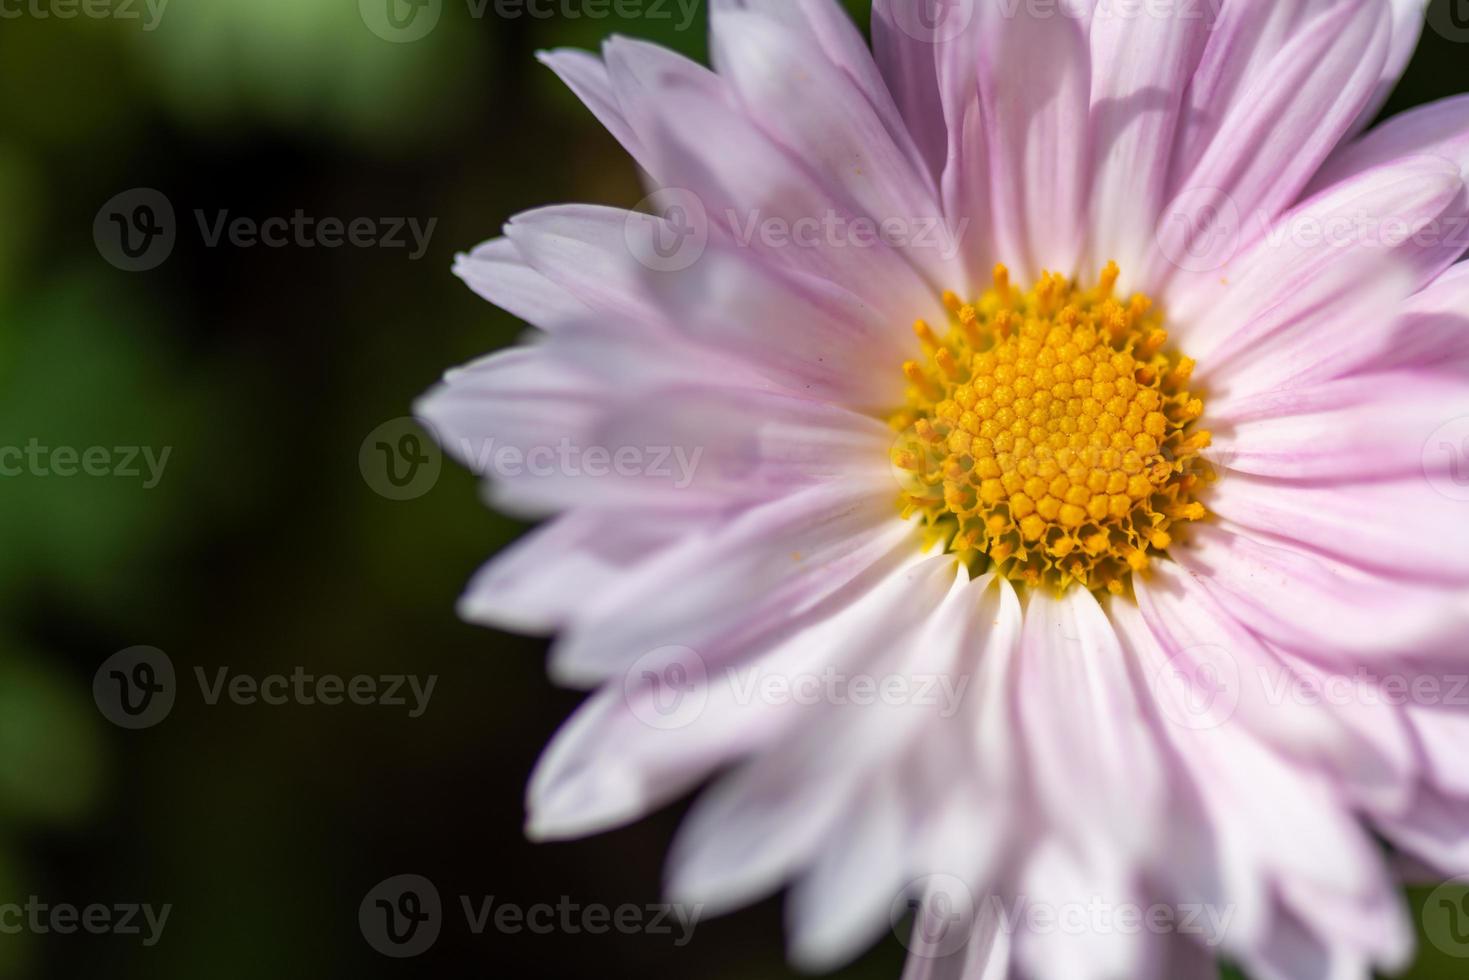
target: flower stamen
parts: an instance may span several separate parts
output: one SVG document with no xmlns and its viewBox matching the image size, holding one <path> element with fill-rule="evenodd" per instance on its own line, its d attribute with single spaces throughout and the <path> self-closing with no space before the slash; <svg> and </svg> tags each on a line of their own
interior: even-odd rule
<svg viewBox="0 0 1469 980">
<path fill-rule="evenodd" d="M 904 490 L 900 503 L 905 516 L 921 514 L 928 528 L 978 572 L 991 565 L 1013 580 L 1062 590 L 1075 583 L 1095 592 L 1123 593 L 1132 573 L 1141 572 L 1173 543 L 1177 525 L 1206 516 L 1195 495 L 1202 483 L 1200 454 L 1210 443 L 1209 432 L 1193 427 L 1203 413 L 1203 402 L 1186 390 L 1195 362 L 1169 351 L 1161 313 L 1140 293 L 1121 303 L 1113 294 L 1120 270 L 1109 262 L 1092 289 L 1078 288 L 1061 276 L 1045 272 L 1027 293 L 1013 288 L 1005 265 L 996 266 L 993 287 L 972 303 L 945 292 L 950 327 L 942 337 L 924 320 L 915 325 L 925 358 L 902 365 L 909 384 L 907 406 L 889 418 L 900 435 L 892 457 Z"/>
</svg>

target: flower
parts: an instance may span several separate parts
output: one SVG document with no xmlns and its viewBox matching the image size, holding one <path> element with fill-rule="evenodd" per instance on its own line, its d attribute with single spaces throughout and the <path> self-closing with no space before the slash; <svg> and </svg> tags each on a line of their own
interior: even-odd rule
<svg viewBox="0 0 1469 980">
<path fill-rule="evenodd" d="M 1463 687 L 1469 585 L 1469 376 L 1468 99 L 1424 106 L 1361 135 L 1417 43 L 1422 3 L 1377 1 L 1171 3 L 879 0 L 871 52 L 832 0 L 714 0 L 710 70 L 649 44 L 613 37 L 600 57 L 568 50 L 543 56 L 646 171 L 655 194 L 642 212 L 576 205 L 529 212 L 456 265 L 471 288 L 544 332 L 449 376 L 419 410 L 446 445 L 488 475 L 497 507 L 552 519 L 483 570 L 462 600 L 466 618 L 557 636 L 550 668 L 559 681 L 596 690 L 549 747 L 529 787 L 529 833 L 543 840 L 587 835 L 637 818 L 714 777 L 675 842 L 668 878 L 673 897 L 726 910 L 787 885 L 792 956 L 805 967 L 838 966 L 914 905 L 909 976 L 1075 978 L 1212 976 L 1222 955 L 1262 978 L 1359 977 L 1406 962 L 1413 939 L 1380 843 L 1444 876 L 1469 871 L 1469 769 L 1456 749 L 1469 730 Z"/>
</svg>

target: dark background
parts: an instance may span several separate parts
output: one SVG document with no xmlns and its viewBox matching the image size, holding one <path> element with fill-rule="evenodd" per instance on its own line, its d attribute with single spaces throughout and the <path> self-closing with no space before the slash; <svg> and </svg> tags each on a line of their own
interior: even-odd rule
<svg viewBox="0 0 1469 980">
<path fill-rule="evenodd" d="M 115 19 L 0 18 L 0 445 L 173 447 L 162 481 L 152 490 L 125 476 L 0 478 L 0 902 L 173 904 L 158 945 L 123 936 L 0 935 L 0 976 L 73 978 L 528 977 L 784 978 L 779 901 L 701 924 L 685 949 L 667 935 L 471 935 L 457 900 L 651 904 L 677 811 L 583 843 L 533 846 L 522 838 L 522 790 L 540 748 L 580 699 L 544 679 L 544 644 L 460 624 L 452 605 L 472 571 L 524 529 L 481 506 L 474 480 L 449 462 L 432 488 L 407 502 L 386 499 L 359 467 L 359 447 L 377 427 L 400 417 L 443 370 L 513 341 L 523 329 L 450 276 L 453 255 L 491 237 L 515 211 L 570 200 L 630 206 L 642 196 L 630 162 L 532 54 L 538 47 L 591 46 L 618 30 L 704 56 L 704 14 L 682 32 L 673 19 L 598 17 L 470 17 L 464 0 L 447 0 L 435 31 L 416 43 L 390 44 L 368 30 L 354 0 L 172 0 L 153 30 Z M 438 675 L 427 713 L 413 720 L 403 707 L 205 704 L 193 669 L 262 675 L 300 667 L 311 673 Z M 412 262 L 404 249 L 205 246 L 193 210 L 263 219 L 302 210 L 313 217 L 438 219 L 427 255 Z M 419 959 L 391 960 L 371 950 L 357 926 L 358 903 L 382 879 L 406 872 L 433 879 L 447 906 L 442 938 Z M 92 676 L 112 653 L 141 643 L 165 650 L 179 674 L 179 701 L 164 722 L 128 732 L 105 720 L 92 701 Z M 98 254 L 92 224 L 105 201 L 139 186 L 159 189 L 178 212 L 176 249 L 151 272 L 121 272 Z M 1429 32 L 1389 112 L 1469 89 L 1469 37 Z M 841 977 L 897 978 L 904 950 L 892 937 Z M 1463 976 L 1469 965 L 1427 947 L 1413 977 Z"/>
</svg>

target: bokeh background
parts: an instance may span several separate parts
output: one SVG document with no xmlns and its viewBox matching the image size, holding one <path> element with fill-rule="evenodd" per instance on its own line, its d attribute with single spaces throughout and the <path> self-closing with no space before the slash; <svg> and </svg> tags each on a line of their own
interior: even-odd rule
<svg viewBox="0 0 1469 980">
<path fill-rule="evenodd" d="M 359 466 L 359 448 L 376 428 L 399 418 L 444 369 L 514 341 L 523 328 L 474 296 L 449 274 L 454 253 L 490 237 L 518 209 L 575 199 L 630 206 L 642 196 L 631 163 L 532 54 L 545 46 L 593 47 L 611 31 L 649 38 L 703 57 L 704 10 L 684 29 L 679 4 L 668 0 L 662 16 L 617 17 L 611 8 L 572 2 L 578 17 L 474 16 L 467 0 L 446 0 L 434 31 L 409 44 L 375 35 L 356 0 L 172 0 L 156 20 L 135 0 L 138 19 L 38 16 L 49 0 L 8 0 L 0 27 L 0 445 L 172 447 L 163 478 L 20 476 L 0 481 L 0 902 L 170 903 L 174 909 L 156 946 L 118 935 L 0 935 L 0 977 L 174 978 L 666 976 L 731 980 L 784 977 L 779 901 L 701 924 L 686 947 L 665 935 L 472 935 L 457 910 L 457 895 L 515 903 L 656 903 L 663 854 L 681 808 L 588 842 L 534 847 L 521 835 L 523 786 L 541 745 L 580 699 L 544 679 L 544 643 L 461 625 L 452 604 L 474 568 L 525 530 L 481 506 L 474 480 L 447 461 L 433 486 L 409 500 L 389 500 Z M 433 699 L 421 718 L 390 707 L 205 704 L 192 672 L 290 673 L 297 665 L 312 673 L 437 675 Z M 193 222 L 196 208 L 212 215 L 437 219 L 426 254 L 384 248 L 208 247 Z M 418 959 L 390 960 L 371 949 L 357 926 L 358 903 L 379 880 L 406 872 L 433 879 L 449 908 L 440 941 Z M 178 702 L 165 722 L 138 732 L 112 726 L 92 702 L 92 676 L 112 653 L 141 643 L 165 650 L 181 677 Z M 159 190 L 178 212 L 176 247 L 156 269 L 128 273 L 103 260 L 92 231 L 103 202 L 140 186 Z M 1469 39 L 1430 31 L 1388 111 L 1469 90 Z M 904 951 L 892 936 L 841 977 L 897 978 Z M 1469 976 L 1469 964 L 1426 945 L 1413 977 Z"/>
</svg>

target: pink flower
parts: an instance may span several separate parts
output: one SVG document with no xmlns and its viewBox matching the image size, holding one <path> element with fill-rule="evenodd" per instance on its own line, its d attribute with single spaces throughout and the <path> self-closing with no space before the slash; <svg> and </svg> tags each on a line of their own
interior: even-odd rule
<svg viewBox="0 0 1469 980">
<path fill-rule="evenodd" d="M 1357 137 L 1407 63 L 1423 16 L 1418 0 L 1084 0 L 878 0 L 872 53 L 832 0 L 712 0 L 712 71 L 650 44 L 613 37 L 602 56 L 558 50 L 543 57 L 620 141 L 658 191 L 643 212 L 572 205 L 524 213 L 455 269 L 478 293 L 543 330 L 524 345 L 455 372 L 420 408 L 445 445 L 489 475 L 494 505 L 549 521 L 481 572 L 461 603 L 469 620 L 557 636 L 550 663 L 556 680 L 596 691 L 551 744 L 530 786 L 529 833 L 544 840 L 586 835 L 633 820 L 714 778 L 676 841 L 668 877 L 672 897 L 727 910 L 787 885 L 793 959 L 816 969 L 842 964 L 917 904 L 909 977 L 1211 977 L 1226 956 L 1260 978 L 1359 977 L 1405 964 L 1413 942 L 1392 869 L 1374 835 L 1443 876 L 1469 871 L 1469 696 L 1462 691 L 1469 649 L 1469 269 L 1466 252 L 1469 98 L 1425 106 Z"/>
</svg>

